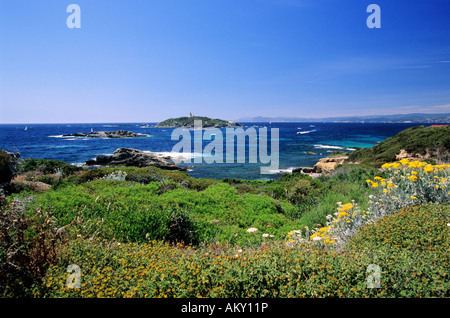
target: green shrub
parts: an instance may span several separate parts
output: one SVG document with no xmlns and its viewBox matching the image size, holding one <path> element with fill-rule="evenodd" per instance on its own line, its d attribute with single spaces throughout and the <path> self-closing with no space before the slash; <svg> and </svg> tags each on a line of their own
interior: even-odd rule
<svg viewBox="0 0 450 318">
<path fill-rule="evenodd" d="M 429 249 L 444 250 L 450 251 L 450 229 L 447 224 L 450 220 L 450 207 L 448 204 L 440 205 L 433 203 L 405 208 L 398 212 L 380 219 L 375 223 L 369 224 L 365 226 L 360 230 L 355 238 L 348 244 L 348 248 L 356 250 L 377 250 L 387 246 L 390 249 L 406 249 L 412 251 L 419 252 L 428 251 Z M 446 257 L 449 257 L 448 252 Z"/>
<path fill-rule="evenodd" d="M 66 176 L 73 174 L 77 171 L 81 171 L 82 168 L 67 163 L 63 161 L 50 159 L 37 159 L 29 158 L 19 165 L 19 172 L 22 173 L 33 171 L 38 171 L 43 174 L 51 174 L 56 173 L 60 171 Z"/>
</svg>

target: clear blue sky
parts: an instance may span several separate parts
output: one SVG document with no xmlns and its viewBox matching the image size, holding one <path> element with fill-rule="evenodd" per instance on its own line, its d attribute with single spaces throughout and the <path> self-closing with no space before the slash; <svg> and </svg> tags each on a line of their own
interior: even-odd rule
<svg viewBox="0 0 450 318">
<path fill-rule="evenodd" d="M 127 0 L 0 0 L 0 123 L 75 122 L 155 122 L 171 117 L 183 116 L 189 113 L 232 120 L 250 116 L 278 116 L 311 117 L 429 112 L 436 113 L 450 112 L 450 1 L 444 0 Z M 66 7 L 73 2 L 81 7 L 81 29 L 68 29 Z M 366 7 L 373 2 L 381 7 L 381 29 L 368 29 Z"/>
</svg>

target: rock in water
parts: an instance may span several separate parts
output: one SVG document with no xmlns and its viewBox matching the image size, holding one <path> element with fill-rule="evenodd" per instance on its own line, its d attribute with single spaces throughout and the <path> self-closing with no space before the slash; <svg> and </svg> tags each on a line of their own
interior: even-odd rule
<svg viewBox="0 0 450 318">
<path fill-rule="evenodd" d="M 82 133 L 84 132 L 63 135 L 63 137 L 79 137 L 100 138 L 129 138 L 142 137 L 146 137 L 146 135 L 124 130 L 120 130 L 116 131 L 96 131 L 88 133 Z"/>
<path fill-rule="evenodd" d="M 85 163 L 88 165 L 106 165 L 115 166 L 113 165 L 122 166 L 134 166 L 139 167 L 154 166 L 162 169 L 173 170 L 186 170 L 179 167 L 174 163 L 164 158 L 159 157 L 153 154 L 144 152 L 143 151 L 131 148 L 119 148 L 114 152 L 112 156 L 105 156 L 103 155 L 97 156 L 95 160 L 89 160 Z"/>
</svg>

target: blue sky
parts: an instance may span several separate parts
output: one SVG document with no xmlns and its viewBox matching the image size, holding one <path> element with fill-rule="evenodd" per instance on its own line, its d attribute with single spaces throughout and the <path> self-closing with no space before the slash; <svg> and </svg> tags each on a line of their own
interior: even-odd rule
<svg viewBox="0 0 450 318">
<path fill-rule="evenodd" d="M 450 112 L 450 1 L 446 0 L 370 0 L 52 0 L 0 0 L 0 123 L 155 122 L 171 117 L 185 116 L 190 112 L 199 115 L 234 120 L 244 117 L 267 116 L 316 117 L 408 113 L 416 112 L 437 113 Z M 81 7 L 81 29 L 68 29 L 66 7 L 73 2 Z M 381 29 L 368 29 L 366 7 L 373 2 L 381 7 Z"/>
</svg>

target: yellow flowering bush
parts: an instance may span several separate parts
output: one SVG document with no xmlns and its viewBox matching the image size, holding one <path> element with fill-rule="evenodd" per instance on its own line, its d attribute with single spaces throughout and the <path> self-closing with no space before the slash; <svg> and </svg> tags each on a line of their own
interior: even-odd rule
<svg viewBox="0 0 450 318">
<path fill-rule="evenodd" d="M 446 164 L 440 165 L 433 165 L 419 160 L 411 161 L 407 159 L 403 159 L 397 162 L 384 164 L 382 167 L 387 172 L 387 177 L 378 179 L 381 191 L 375 191 L 376 195 L 371 205 L 371 214 L 377 217 L 381 217 L 387 215 L 400 208 L 416 204 L 431 202 L 440 203 L 449 202 L 450 196 L 448 186 L 448 177 L 450 169 L 450 165 Z M 373 186 L 373 181 L 367 180 L 368 184 Z"/>
<path fill-rule="evenodd" d="M 365 224 L 367 219 L 367 211 L 362 210 L 354 200 L 352 202 L 343 204 L 340 202 L 336 203 L 338 204 L 337 212 L 332 215 L 327 216 L 328 221 L 325 227 L 319 228 L 312 231 L 313 234 L 309 237 L 311 241 L 318 241 L 326 245 L 332 244 L 336 246 L 341 246 L 345 244 L 349 238 L 356 234 L 358 228 Z"/>
<path fill-rule="evenodd" d="M 411 161 L 407 159 L 403 159 L 397 162 L 387 163 L 382 166 L 386 173 L 386 178 L 378 176 L 365 181 L 374 194 L 369 195 L 369 209 L 361 210 L 355 201 L 343 204 L 338 202 L 337 212 L 326 217 L 328 221 L 325 227 L 315 229 L 309 237 L 309 241 L 318 241 L 325 244 L 333 244 L 340 249 L 350 238 L 354 236 L 360 227 L 377 219 L 394 213 L 405 207 L 429 202 L 440 204 L 449 203 L 450 195 L 448 186 L 449 164 L 435 165 L 420 161 Z M 296 242 L 301 241 L 297 238 Z"/>
</svg>

